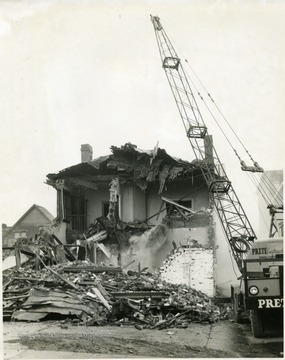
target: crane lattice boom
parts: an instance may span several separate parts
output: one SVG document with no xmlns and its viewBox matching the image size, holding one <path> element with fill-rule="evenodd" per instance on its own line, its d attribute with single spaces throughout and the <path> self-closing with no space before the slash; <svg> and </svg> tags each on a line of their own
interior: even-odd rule
<svg viewBox="0 0 285 360">
<path fill-rule="evenodd" d="M 222 224 L 223 229 L 230 245 L 233 255 L 240 271 L 242 271 L 242 263 L 243 257 L 248 251 L 256 236 L 240 202 L 233 188 L 232 184 L 229 180 L 213 145 L 211 146 L 213 154 L 209 154 L 208 147 L 204 145 L 211 140 L 206 126 L 183 67 L 179 58 L 166 33 L 161 24 L 160 19 L 156 16 L 151 16 L 151 20 L 153 24 L 163 68 L 165 72 L 181 118 L 188 138 L 209 190 L 210 198 L 212 199 Z"/>
</svg>

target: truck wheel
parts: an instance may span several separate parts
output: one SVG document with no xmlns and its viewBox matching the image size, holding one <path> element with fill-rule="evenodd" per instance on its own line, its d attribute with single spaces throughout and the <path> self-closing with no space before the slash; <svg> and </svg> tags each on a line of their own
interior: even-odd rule
<svg viewBox="0 0 285 360">
<path fill-rule="evenodd" d="M 254 337 L 259 338 L 260 338 L 264 337 L 264 329 L 263 320 L 261 314 L 261 312 L 257 310 L 251 310 L 250 313 L 251 325 Z"/>
</svg>

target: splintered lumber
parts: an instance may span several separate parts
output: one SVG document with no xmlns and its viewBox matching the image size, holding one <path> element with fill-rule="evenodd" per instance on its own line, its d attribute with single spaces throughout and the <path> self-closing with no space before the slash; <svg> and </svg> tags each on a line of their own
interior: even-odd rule
<svg viewBox="0 0 285 360">
<path fill-rule="evenodd" d="M 91 289 L 94 294 L 90 292 L 87 292 L 87 295 L 94 298 L 95 297 L 97 297 L 108 310 L 110 311 L 112 307 L 97 288 L 96 289 L 95 287 Z"/>
<path fill-rule="evenodd" d="M 96 281 L 96 287 L 107 300 L 110 299 L 110 295 L 109 294 L 106 290 L 101 284 L 99 281 Z"/>
<path fill-rule="evenodd" d="M 97 244 L 97 245 L 100 249 L 106 256 L 109 260 L 110 259 L 112 255 L 111 254 L 109 250 L 103 245 L 105 244 Z"/>
<path fill-rule="evenodd" d="M 72 254 L 68 248 L 64 247 L 65 252 L 68 259 L 69 260 L 73 261 L 76 260 L 76 257 Z M 60 240 L 61 239 L 57 239 L 59 238 L 53 234 L 52 235 L 53 239 L 60 245 L 61 245 L 65 246 L 64 245 Z"/>
<path fill-rule="evenodd" d="M 77 290 L 77 287 L 71 282 L 67 279 L 66 279 L 59 274 L 54 270 L 44 264 L 44 263 L 37 254 L 35 254 L 40 260 L 42 264 L 45 268 L 51 272 L 56 276 L 59 278 L 68 285 L 72 287 L 73 289 Z"/>
<path fill-rule="evenodd" d="M 92 242 L 96 242 L 101 241 L 105 239 L 106 239 L 107 235 L 107 231 L 104 230 L 86 239 L 87 243 L 88 244 Z"/>
<path fill-rule="evenodd" d="M 27 266 L 16 269 L 10 270 L 8 275 L 3 274 L 3 319 L 7 319 L 27 321 L 34 321 L 45 319 L 47 315 L 62 314 L 72 322 L 76 316 L 78 321 L 88 325 L 98 325 L 126 323 L 138 325 L 140 329 L 144 328 L 153 329 L 163 329 L 169 327 L 184 327 L 193 322 L 214 322 L 222 316 L 218 307 L 214 305 L 209 297 L 201 292 L 184 285 L 171 284 L 161 280 L 159 273 L 142 272 L 146 269 L 125 272 L 119 267 L 99 267 L 88 261 L 76 261 L 62 265 L 49 266 L 44 263 L 42 258 L 33 253 L 43 263 L 43 268 L 38 271 Z"/>
<path fill-rule="evenodd" d="M 58 277 L 68 285 L 75 289 L 76 291 L 77 289 L 77 287 L 71 282 L 63 277 L 55 271 L 49 267 L 47 266 L 45 266 L 45 268 L 52 272 L 52 273 Z"/>
</svg>

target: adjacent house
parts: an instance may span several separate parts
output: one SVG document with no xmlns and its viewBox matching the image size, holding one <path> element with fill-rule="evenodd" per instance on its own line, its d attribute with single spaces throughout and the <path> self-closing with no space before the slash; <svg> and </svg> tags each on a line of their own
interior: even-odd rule
<svg viewBox="0 0 285 360">
<path fill-rule="evenodd" d="M 47 209 L 41 206 L 34 204 L 19 218 L 13 226 L 9 227 L 5 224 L 2 224 L 2 247 L 12 247 L 18 238 L 28 238 L 33 237 L 37 234 L 43 229 L 51 225 L 54 218 Z"/>
<path fill-rule="evenodd" d="M 111 146 L 111 154 L 93 159 L 93 149 L 88 143 L 81 146 L 81 163 L 47 175 L 47 183 L 57 191 L 57 224 L 56 234 L 62 243 L 87 245 L 84 255 L 96 263 L 110 263 L 124 267 L 131 263 L 139 268 L 158 269 L 166 281 L 185 283 L 212 296 L 215 292 L 214 267 L 215 259 L 215 238 L 212 207 L 209 201 L 208 190 L 197 161 L 189 162 L 173 157 L 157 146 L 152 150 L 141 150 L 135 144 L 128 143 L 119 147 Z M 205 140 L 206 154 L 211 154 L 211 141 Z"/>
</svg>

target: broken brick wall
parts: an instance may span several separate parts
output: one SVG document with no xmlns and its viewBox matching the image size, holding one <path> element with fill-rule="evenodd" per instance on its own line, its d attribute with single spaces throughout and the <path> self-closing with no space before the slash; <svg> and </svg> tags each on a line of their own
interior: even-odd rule
<svg viewBox="0 0 285 360">
<path fill-rule="evenodd" d="M 194 248 L 193 246 L 188 248 L 180 248 L 175 250 L 168 256 L 160 270 L 162 280 L 175 284 L 184 284 L 191 287 L 196 290 L 201 291 L 211 297 L 215 295 L 214 265 L 214 254 L 213 249 L 207 249 L 200 247 Z"/>
</svg>

